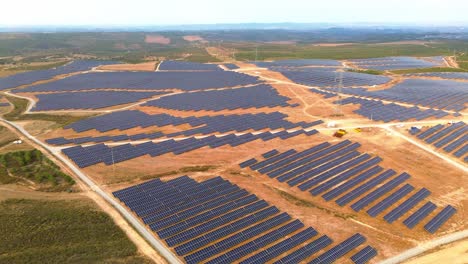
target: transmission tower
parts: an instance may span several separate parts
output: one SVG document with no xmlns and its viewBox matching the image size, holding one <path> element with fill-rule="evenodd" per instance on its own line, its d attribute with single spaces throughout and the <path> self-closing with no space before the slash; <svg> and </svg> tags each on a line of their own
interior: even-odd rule
<svg viewBox="0 0 468 264">
<path fill-rule="evenodd" d="M 338 70 L 338 98 L 337 103 L 335 106 L 335 116 L 342 116 L 342 108 L 341 110 L 342 97 L 341 97 L 343 85 L 343 70 Z"/>
</svg>

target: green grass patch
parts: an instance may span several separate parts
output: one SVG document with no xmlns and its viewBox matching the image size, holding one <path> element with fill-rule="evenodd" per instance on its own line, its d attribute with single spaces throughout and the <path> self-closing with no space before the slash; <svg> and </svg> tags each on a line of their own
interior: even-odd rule
<svg viewBox="0 0 468 264">
<path fill-rule="evenodd" d="M 23 114 L 26 110 L 28 106 L 29 101 L 26 99 L 5 95 L 5 97 L 14 105 L 14 109 L 8 113 L 4 115 L 4 118 L 10 121 L 31 120 L 36 120 L 51 121 L 57 123 L 57 127 L 62 127 L 80 120 L 91 117 L 96 115 L 77 116 L 67 115 L 59 115 L 38 113 L 36 114 Z"/>
<path fill-rule="evenodd" d="M 459 61 L 458 63 L 459 67 L 465 71 L 468 71 L 468 61 Z"/>
<path fill-rule="evenodd" d="M 0 263 L 7 263 L 11 264 L 20 263 L 151 263 L 146 258 L 138 256 L 136 247 L 115 224 L 110 217 L 87 202 L 64 201 L 28 200 L 10 199 L 0 203 Z"/>
<path fill-rule="evenodd" d="M 443 67 L 435 67 L 433 68 L 425 68 L 411 69 L 395 70 L 391 71 L 392 73 L 397 74 L 402 74 L 421 73 L 440 72 L 467 72 L 468 70 L 461 69 L 457 68 Z"/>
<path fill-rule="evenodd" d="M 14 107 L 14 109 L 8 113 L 4 115 L 4 118 L 11 121 L 11 120 L 15 120 L 26 111 L 29 101 L 26 99 L 16 97 L 7 95 L 4 95 L 10 103 L 12 103 Z"/>
<path fill-rule="evenodd" d="M 378 75 L 382 75 L 384 73 L 383 71 L 367 69 L 367 70 L 350 69 L 346 70 L 349 72 L 363 73 L 366 74 Z"/>
<path fill-rule="evenodd" d="M 387 44 L 372 45 L 374 44 L 352 44 L 343 46 L 327 47 L 310 44 L 282 45 L 264 44 L 258 47 L 258 60 L 300 59 L 337 59 L 335 60 L 352 59 L 371 58 L 391 56 L 415 56 L 419 57 L 428 56 L 451 55 L 445 46 L 403 45 Z M 255 60 L 255 53 L 256 45 L 252 44 L 247 44 L 243 45 L 234 45 L 230 48 L 234 48 L 238 51 L 235 57 L 240 60 Z"/>
<path fill-rule="evenodd" d="M 276 192 L 282 197 L 295 205 L 303 207 L 314 208 L 318 209 L 334 216 L 337 217 L 344 219 L 355 218 L 355 215 L 350 214 L 346 214 L 330 210 L 326 208 L 317 205 L 309 201 L 305 200 L 304 200 L 289 193 L 278 189 L 267 186 L 269 188 L 275 191 Z"/>
<path fill-rule="evenodd" d="M 39 65 L 32 65 L 28 64 L 22 65 L 18 65 L 13 67 L 9 67 L 8 70 L 17 71 L 30 71 L 45 70 L 54 68 L 62 66 L 69 62 L 70 61 L 60 61 L 62 62 L 57 62 Z"/>
<path fill-rule="evenodd" d="M 45 156 L 37 149 L 33 150 L 12 152 L 0 155 L 0 183 L 11 183 L 11 177 L 16 180 L 21 179 L 31 181 L 39 185 L 41 191 L 52 191 L 52 192 L 69 190 L 76 182 L 68 175 L 62 172 L 58 166 Z"/>
</svg>

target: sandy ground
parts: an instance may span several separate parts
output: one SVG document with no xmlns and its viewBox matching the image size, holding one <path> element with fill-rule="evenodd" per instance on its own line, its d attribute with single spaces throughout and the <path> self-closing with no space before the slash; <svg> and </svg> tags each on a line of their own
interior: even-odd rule
<svg viewBox="0 0 468 264">
<path fill-rule="evenodd" d="M 167 45 L 171 43 L 171 42 L 170 38 L 165 37 L 161 35 L 146 35 L 145 38 L 145 42 L 147 43 L 160 44 Z"/>
<path fill-rule="evenodd" d="M 464 264 L 468 263 L 468 240 L 463 240 L 465 241 L 460 241 L 455 243 L 443 246 L 439 248 L 434 252 L 412 259 L 403 263 L 408 264 L 438 264 L 442 263 L 459 264 Z"/>
</svg>

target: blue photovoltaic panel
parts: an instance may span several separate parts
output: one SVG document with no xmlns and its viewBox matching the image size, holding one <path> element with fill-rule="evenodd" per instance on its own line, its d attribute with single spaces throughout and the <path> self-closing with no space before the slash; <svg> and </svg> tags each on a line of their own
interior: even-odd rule
<svg viewBox="0 0 468 264">
<path fill-rule="evenodd" d="M 292 149 L 277 155 L 265 160 L 251 166 L 250 167 L 251 169 L 256 170 L 278 161 L 296 153 L 297 151 L 293 149 Z"/>
<path fill-rule="evenodd" d="M 355 113 L 368 118 L 371 120 L 378 121 L 388 122 L 397 121 L 420 120 L 433 117 L 440 118 L 449 115 L 449 113 L 442 110 L 436 110 L 430 109 L 422 110 L 415 106 L 413 107 L 408 107 L 400 105 L 393 103 L 385 103 L 381 101 L 362 98 L 356 97 L 350 97 L 334 102 L 336 104 L 340 104 L 344 105 L 349 104 L 356 104 L 361 105 L 359 109 L 352 111 Z"/>
<path fill-rule="evenodd" d="M 253 159 L 250 159 L 239 164 L 240 167 L 243 168 L 250 166 L 258 162 L 257 161 L 255 158 L 251 158 Z"/>
<path fill-rule="evenodd" d="M 259 84 L 260 80 L 256 77 L 232 71 L 221 71 L 167 71 L 145 72 L 91 72 L 72 76 L 62 79 L 43 84 L 38 84 L 22 89 L 21 92 L 41 92 L 64 91 L 77 91 L 103 89 L 142 90 L 147 90 L 151 91 L 158 90 L 169 90 L 178 89 L 188 91 L 211 89 Z"/>
<path fill-rule="evenodd" d="M 377 253 L 376 249 L 370 246 L 367 246 L 361 250 L 357 253 L 352 256 L 351 255 L 351 260 L 356 264 L 364 264 L 377 255 Z"/>
<path fill-rule="evenodd" d="M 53 110 L 76 109 L 96 109 L 136 102 L 140 100 L 158 95 L 165 94 L 165 92 L 138 92 L 116 91 L 88 91 L 86 92 L 74 92 L 58 93 L 38 94 L 34 95 L 40 100 L 32 107 L 32 111 L 46 111 Z"/>
<path fill-rule="evenodd" d="M 456 209 L 449 205 L 442 210 L 424 226 L 425 230 L 426 230 L 431 233 L 435 233 L 452 215 L 456 213 Z"/>
<path fill-rule="evenodd" d="M 364 193 L 374 187 L 396 174 L 396 172 L 390 169 L 386 171 L 375 177 L 369 181 L 358 187 L 353 190 L 345 195 L 336 200 L 336 203 L 341 206 L 345 205 L 356 198 Z"/>
<path fill-rule="evenodd" d="M 382 212 L 398 201 L 412 191 L 414 188 L 411 184 L 407 184 L 402 187 L 374 206 L 370 208 L 367 212 L 370 216 L 375 217 Z"/>
<path fill-rule="evenodd" d="M 384 216 L 384 218 L 387 222 L 392 223 L 400 217 L 411 209 L 417 204 L 427 197 L 430 193 L 430 191 L 424 188 L 423 188 L 409 198 L 404 202 Z"/>
<path fill-rule="evenodd" d="M 402 222 L 407 226 L 407 227 L 411 229 L 432 212 L 436 209 L 437 206 L 433 203 L 432 202 L 428 202 L 425 204 L 415 212 Z"/>
<path fill-rule="evenodd" d="M 365 196 L 353 204 L 351 206 L 352 209 L 357 212 L 374 201 L 380 197 L 381 197 L 405 181 L 410 178 L 410 174 L 404 173 L 393 179 L 388 182 Z"/>
<path fill-rule="evenodd" d="M 380 166 L 376 166 L 359 175 L 347 181 L 341 185 L 322 195 L 323 198 L 327 201 L 329 201 L 335 198 L 354 187 L 355 186 L 363 182 L 367 179 L 382 171 L 384 169 Z"/>
<path fill-rule="evenodd" d="M 363 163 L 339 175 L 316 187 L 310 191 L 311 194 L 315 196 L 323 192 L 328 190 L 334 186 L 335 186 L 347 179 L 348 179 L 354 175 L 375 165 L 379 163 L 382 159 L 379 157 L 375 157 L 370 160 Z"/>
<path fill-rule="evenodd" d="M 387 70 L 412 69 L 419 68 L 428 68 L 440 66 L 445 65 L 444 61 L 438 57 L 419 58 L 411 57 L 384 57 L 380 58 L 374 58 L 358 59 L 350 60 L 352 63 L 360 68 L 378 70 L 382 71 Z"/>
<path fill-rule="evenodd" d="M 336 260 L 352 250 L 360 245 L 366 241 L 365 237 L 358 233 L 343 241 L 342 243 L 341 243 L 330 249 L 316 258 L 312 260 L 309 264 L 330 263 L 334 262 Z"/>
<path fill-rule="evenodd" d="M 159 65 L 158 70 L 163 71 L 219 71 L 222 69 L 216 64 L 207 64 L 194 62 L 182 61 L 162 61 Z"/>
<path fill-rule="evenodd" d="M 279 153 L 279 151 L 275 149 L 272 150 L 262 154 L 262 157 L 267 158 L 269 158 Z"/>
<path fill-rule="evenodd" d="M 330 68 L 325 70 L 322 68 L 274 68 L 274 70 L 279 72 L 292 81 L 303 85 L 323 88 L 332 87 L 338 87 L 340 80 L 340 73 L 336 72 L 336 68 Z M 384 84 L 391 80 L 386 76 L 366 74 L 365 73 L 349 72 L 341 72 L 342 77 L 343 87 L 349 87 L 368 86 Z"/>
<path fill-rule="evenodd" d="M 256 86 L 232 89 L 221 90 L 201 91 L 197 92 L 176 94 L 162 97 L 158 99 L 149 101 L 142 106 L 149 106 L 186 111 L 199 111 L 203 110 L 214 111 L 268 107 L 286 107 L 293 106 L 288 103 L 290 98 L 280 95 L 275 88 L 266 84 L 261 84 Z"/>
<path fill-rule="evenodd" d="M 468 96 L 466 92 L 467 86 L 467 82 L 460 82 L 444 80 L 412 79 L 408 79 L 388 89 L 374 90 L 363 88 L 344 88 L 339 91 L 342 93 L 358 96 L 388 101 L 392 101 L 415 105 L 421 105 L 430 108 L 425 110 L 423 116 L 415 118 L 420 120 L 427 117 L 424 116 L 426 114 L 430 116 L 438 112 L 435 116 L 439 118 L 449 113 L 439 112 L 440 108 L 457 112 L 463 111 L 468 100 Z M 338 88 L 331 88 L 330 91 L 334 92 L 338 92 Z M 377 111 L 373 114 L 380 114 Z M 416 107 L 414 110 L 418 110 Z"/>
<path fill-rule="evenodd" d="M 331 244 L 333 242 L 332 239 L 325 235 L 312 242 L 303 247 L 302 247 L 288 255 L 273 263 L 276 264 L 283 264 L 298 263 L 324 248 Z"/>
<path fill-rule="evenodd" d="M 326 247 L 333 242 L 325 235 L 303 247 L 300 246 L 317 235 L 317 231 L 311 227 L 304 228 L 304 224 L 285 213 L 263 200 L 259 200 L 256 196 L 218 176 L 201 182 L 196 181 L 185 175 L 168 181 L 157 179 L 152 180 L 114 192 L 114 196 L 136 213 L 153 231 L 187 263 L 233 263 L 255 253 L 241 263 L 265 263 L 289 251 L 298 246 L 301 247 L 276 263 L 297 263 Z M 360 237 L 348 243 L 342 243 L 336 253 L 336 259 L 340 257 L 348 248 L 359 242 Z M 102 149 L 101 145 L 93 148 Z"/>
<path fill-rule="evenodd" d="M 34 83 L 39 81 L 44 80 L 50 79 L 56 76 L 60 75 L 89 70 L 100 65 L 119 64 L 120 62 L 113 61 L 83 60 L 78 60 L 52 69 L 33 71 L 28 72 L 20 73 L 10 76 L 4 78 L 0 78 L 0 90 L 12 88 L 20 86 Z"/>
<path fill-rule="evenodd" d="M 255 263 L 265 263 L 270 260 L 276 257 L 298 245 L 308 240 L 317 234 L 318 232 L 313 229 L 309 227 L 301 232 L 300 232 L 289 238 L 268 248 L 262 248 L 261 252 L 248 258 L 240 263 L 242 264 Z"/>
<path fill-rule="evenodd" d="M 283 238 L 291 233 L 305 226 L 299 220 L 295 220 L 279 228 L 269 232 L 241 246 L 231 250 L 207 262 L 207 264 L 226 263 L 231 263 L 249 254 L 270 244 L 274 243 Z M 259 254 L 264 254 L 265 258 L 269 255 L 267 251 L 263 251 Z M 280 245 L 291 240 L 287 239 L 280 242 Z"/>
</svg>

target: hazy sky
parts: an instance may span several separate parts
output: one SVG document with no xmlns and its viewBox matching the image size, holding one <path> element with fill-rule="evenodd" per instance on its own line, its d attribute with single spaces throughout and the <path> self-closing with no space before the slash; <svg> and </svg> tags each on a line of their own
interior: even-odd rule
<svg viewBox="0 0 468 264">
<path fill-rule="evenodd" d="M 72 0 L 3 0 L 1 6 L 0 25 L 147 25 L 194 24 L 268 22 L 366 22 L 415 23 L 468 23 L 468 0 L 318 0 L 183 0 Z"/>
</svg>

